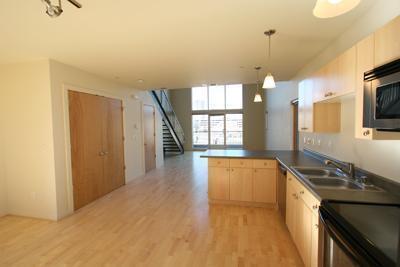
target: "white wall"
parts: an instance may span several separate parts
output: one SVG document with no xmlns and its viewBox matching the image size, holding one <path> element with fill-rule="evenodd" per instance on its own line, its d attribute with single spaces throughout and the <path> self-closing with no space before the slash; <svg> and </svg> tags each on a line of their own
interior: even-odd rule
<svg viewBox="0 0 400 267">
<path fill-rule="evenodd" d="M 67 96 L 67 89 L 77 90 L 122 99 L 125 110 L 124 115 L 125 147 L 126 183 L 137 177 L 144 174 L 142 113 L 141 110 L 143 102 L 153 104 L 152 100 L 147 92 L 139 92 L 117 82 L 111 81 L 58 62 L 50 60 L 50 72 L 52 99 L 54 134 L 54 142 L 57 196 L 58 219 L 71 213 L 73 209 L 72 194 L 72 180 L 70 172 L 69 139 Z M 161 118 L 157 111 L 156 121 L 157 129 L 157 140 L 156 148 L 157 158 L 157 168 L 163 164 L 162 141 L 162 133 Z M 139 99 L 135 99 L 134 95 L 138 96 Z"/>
<path fill-rule="evenodd" d="M 0 66 L 0 109 L 2 140 L 3 168 L 2 172 L 5 178 L 7 198 L 7 212 L 11 214 L 51 219 L 57 219 L 54 159 L 53 134 L 51 97 L 49 79 L 49 64 L 47 60 L 3 66 Z"/>
<path fill-rule="evenodd" d="M 342 102 L 342 128 L 340 134 L 312 134 L 300 133 L 300 147 L 304 146 L 309 148 L 332 156 L 342 160 L 354 162 L 360 167 L 369 171 L 396 181 L 400 182 L 400 166 L 398 162 L 400 157 L 400 141 L 377 141 L 359 140 L 354 137 L 354 122 L 355 118 L 354 107 L 354 99 L 350 99 Z M 392 19 L 400 14 L 400 1 L 396 0 L 384 0 L 385 4 L 379 1 L 362 17 L 358 20 L 344 33 L 317 57 L 313 60 L 297 74 L 295 79 L 302 79 L 337 56 L 343 51 L 349 48 L 365 37 L 372 33 Z M 321 139 L 321 145 L 304 145 L 304 137 L 312 139 L 316 142 Z"/>
<path fill-rule="evenodd" d="M 266 145 L 266 149 L 271 150 L 289 150 L 293 149 L 293 113 L 291 101 L 298 97 L 298 86 L 296 82 L 276 82 L 276 88 L 265 90 L 266 99 L 265 103 L 267 112 L 266 117 L 266 130 L 265 135 Z"/>
</svg>

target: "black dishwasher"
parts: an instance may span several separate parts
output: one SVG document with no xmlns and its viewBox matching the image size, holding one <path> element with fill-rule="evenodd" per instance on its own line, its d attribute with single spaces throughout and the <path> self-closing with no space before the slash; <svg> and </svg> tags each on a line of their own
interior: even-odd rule
<svg viewBox="0 0 400 267">
<path fill-rule="evenodd" d="M 278 192 L 277 197 L 278 207 L 279 211 L 284 219 L 285 221 L 286 219 L 286 177 L 287 171 L 285 167 L 283 165 L 279 164 L 278 169 L 278 173 L 277 192 Z"/>
</svg>

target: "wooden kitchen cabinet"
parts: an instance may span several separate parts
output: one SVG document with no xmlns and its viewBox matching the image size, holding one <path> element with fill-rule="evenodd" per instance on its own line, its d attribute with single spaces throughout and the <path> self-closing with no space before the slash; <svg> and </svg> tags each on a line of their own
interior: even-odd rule
<svg viewBox="0 0 400 267">
<path fill-rule="evenodd" d="M 208 188 L 209 198 L 217 200 L 229 200 L 230 194 L 230 169 L 225 167 L 212 167 L 212 166 L 208 168 Z"/>
<path fill-rule="evenodd" d="M 381 28 L 374 33 L 374 63 L 375 67 L 377 67 L 395 60 L 400 58 L 400 16 L 397 17 Z"/>
<path fill-rule="evenodd" d="M 319 248 L 318 244 L 319 240 L 319 219 L 318 215 L 314 213 L 312 217 L 312 229 L 311 248 L 311 253 L 310 266 L 313 267 L 318 267 L 318 252 Z"/>
<path fill-rule="evenodd" d="M 318 224 L 318 212 L 319 202 L 292 174 L 288 173 L 287 176 L 287 198 L 286 221 L 287 226 L 294 242 L 297 248 L 305 266 L 315 266 L 318 262 L 318 236 L 319 232 L 315 225 Z"/>
<path fill-rule="evenodd" d="M 253 201 L 253 170 L 249 168 L 230 168 L 230 183 L 229 187 L 230 191 L 230 200 L 239 201 Z"/>
<path fill-rule="evenodd" d="M 277 162 L 273 159 L 240 159 L 218 158 L 208 158 L 209 181 L 208 182 L 209 188 L 208 192 L 210 201 L 227 203 L 232 200 L 232 203 L 259 206 L 274 206 L 277 202 Z"/>
<path fill-rule="evenodd" d="M 313 79 L 307 79 L 299 82 L 299 94 L 298 111 L 299 115 L 298 122 L 299 131 L 306 132 L 313 132 Z"/>
<path fill-rule="evenodd" d="M 299 82 L 299 94 L 298 123 L 299 131 L 302 132 L 337 133 L 335 132 L 340 132 L 341 120 L 341 103 L 322 103 L 324 102 L 313 103 L 313 85 L 314 83 L 312 79 L 307 79 Z"/>
<path fill-rule="evenodd" d="M 254 169 L 253 186 L 253 201 L 257 202 L 268 203 L 276 203 L 276 195 L 277 189 L 276 185 L 277 181 L 277 171 L 275 167 L 271 169 Z"/>
</svg>

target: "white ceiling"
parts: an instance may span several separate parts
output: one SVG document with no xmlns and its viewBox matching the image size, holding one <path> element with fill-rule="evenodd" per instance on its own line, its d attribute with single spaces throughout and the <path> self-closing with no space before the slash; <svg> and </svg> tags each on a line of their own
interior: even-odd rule
<svg viewBox="0 0 400 267">
<path fill-rule="evenodd" d="M 183 88 L 209 83 L 255 83 L 256 77 L 253 67 L 259 65 L 265 68 L 267 64 L 266 59 L 267 38 L 262 33 L 269 28 L 277 28 L 277 33 L 272 40 L 272 60 L 270 67 L 277 80 L 287 80 L 293 77 L 299 69 L 326 47 L 370 7 L 376 0 L 364 0 L 355 10 L 334 19 L 316 19 L 311 13 L 316 0 L 158 0 L 150 1 L 128 0 L 80 0 L 84 7 L 80 10 L 64 2 L 64 13 L 58 18 L 52 19 L 47 16 L 41 0 L 1 0 L 0 5 L 0 64 L 4 64 L 42 58 L 50 58 L 108 78 L 118 77 L 123 82 L 140 89 L 157 88 Z M 138 83 L 137 79 L 143 79 L 145 83 Z"/>
</svg>

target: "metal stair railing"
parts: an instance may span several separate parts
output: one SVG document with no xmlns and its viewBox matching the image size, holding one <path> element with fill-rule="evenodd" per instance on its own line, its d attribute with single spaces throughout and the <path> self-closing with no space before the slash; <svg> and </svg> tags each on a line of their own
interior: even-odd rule
<svg viewBox="0 0 400 267">
<path fill-rule="evenodd" d="M 179 121 L 169 100 L 165 90 L 152 90 L 151 95 L 156 103 L 157 107 L 161 114 L 166 125 L 170 131 L 172 136 L 177 144 L 178 147 L 181 153 L 184 153 L 184 149 L 183 145 L 185 142 L 185 137 L 183 129 Z"/>
</svg>

